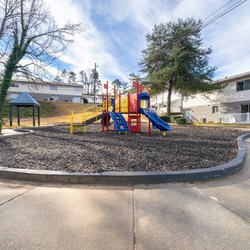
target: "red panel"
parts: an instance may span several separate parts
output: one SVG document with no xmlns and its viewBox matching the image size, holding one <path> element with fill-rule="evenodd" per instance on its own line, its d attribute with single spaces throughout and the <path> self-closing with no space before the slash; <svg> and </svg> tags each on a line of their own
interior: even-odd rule
<svg viewBox="0 0 250 250">
<path fill-rule="evenodd" d="M 139 128 L 141 128 L 140 123 L 140 116 L 135 115 L 131 115 L 128 117 L 128 121 L 129 131 L 132 132 L 140 132 L 141 129 Z"/>
<path fill-rule="evenodd" d="M 130 114 L 132 112 L 136 112 L 137 110 L 136 111 L 137 105 L 136 107 L 137 99 L 137 94 L 135 93 L 131 94 L 130 93 L 129 102 L 129 110 Z"/>
</svg>

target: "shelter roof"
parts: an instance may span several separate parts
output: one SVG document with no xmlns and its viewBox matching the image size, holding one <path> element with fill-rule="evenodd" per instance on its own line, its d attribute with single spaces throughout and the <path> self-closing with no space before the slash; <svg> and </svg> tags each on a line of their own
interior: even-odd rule
<svg viewBox="0 0 250 250">
<path fill-rule="evenodd" d="M 22 93 L 14 99 L 11 102 L 10 100 L 10 105 L 15 106 L 40 106 L 40 104 L 28 93 L 26 92 L 24 92 Z"/>
</svg>

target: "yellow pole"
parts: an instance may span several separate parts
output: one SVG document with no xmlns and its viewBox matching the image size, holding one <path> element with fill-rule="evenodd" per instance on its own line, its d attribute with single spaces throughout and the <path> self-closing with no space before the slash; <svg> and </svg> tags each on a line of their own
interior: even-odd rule
<svg viewBox="0 0 250 250">
<path fill-rule="evenodd" d="M 97 108 L 98 108 L 96 104 L 95 108 L 95 112 L 96 120 L 97 121 L 98 112 L 96 111 L 98 111 Z"/>
<path fill-rule="evenodd" d="M 83 110 L 82 117 L 83 131 L 85 134 L 86 132 L 86 112 L 88 111 Z"/>
<path fill-rule="evenodd" d="M 74 115 L 73 111 L 71 111 L 70 116 L 70 134 L 72 137 L 73 133 L 73 121 Z"/>
</svg>

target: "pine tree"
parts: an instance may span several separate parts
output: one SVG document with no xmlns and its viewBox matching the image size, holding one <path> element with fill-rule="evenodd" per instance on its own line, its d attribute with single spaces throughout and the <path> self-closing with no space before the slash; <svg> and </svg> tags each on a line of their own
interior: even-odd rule
<svg viewBox="0 0 250 250">
<path fill-rule="evenodd" d="M 72 84 L 76 83 L 76 77 L 77 79 L 76 74 L 76 73 L 72 71 L 70 71 L 69 74 L 68 78 L 69 77 L 68 79 L 69 83 L 74 83 Z"/>
<path fill-rule="evenodd" d="M 209 92 L 223 88 L 217 84 L 211 82 L 216 68 L 209 66 L 209 56 L 212 52 L 212 48 L 203 48 L 201 36 L 202 21 L 191 18 L 185 19 L 187 20 L 178 19 L 177 22 L 169 22 L 165 24 L 155 25 L 152 34 L 147 34 L 146 36 L 147 48 L 142 51 L 143 58 L 141 62 L 142 71 L 147 73 L 147 78 L 152 88 L 153 93 L 160 93 L 166 91 L 168 92 L 168 115 L 171 115 L 171 96 L 173 89 L 185 96 L 197 93 L 198 92 Z"/>
<path fill-rule="evenodd" d="M 65 80 L 67 76 L 68 72 L 67 73 L 66 69 L 63 69 L 61 72 L 61 76 L 62 82 L 65 82 Z"/>
</svg>

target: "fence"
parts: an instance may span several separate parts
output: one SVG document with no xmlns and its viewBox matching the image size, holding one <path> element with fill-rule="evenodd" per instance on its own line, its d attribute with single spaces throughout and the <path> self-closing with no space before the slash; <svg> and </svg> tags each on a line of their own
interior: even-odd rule
<svg viewBox="0 0 250 250">
<path fill-rule="evenodd" d="M 250 123 L 250 113 L 237 113 L 235 114 L 224 114 L 221 119 L 221 122 L 224 123 Z"/>
</svg>

